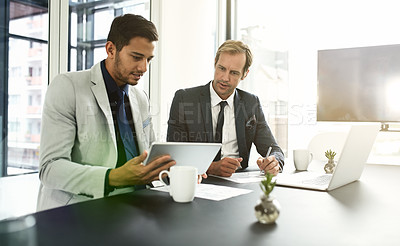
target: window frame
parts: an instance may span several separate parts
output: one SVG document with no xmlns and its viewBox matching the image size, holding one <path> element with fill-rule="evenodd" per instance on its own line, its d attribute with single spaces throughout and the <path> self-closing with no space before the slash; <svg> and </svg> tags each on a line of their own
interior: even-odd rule
<svg viewBox="0 0 400 246">
<path fill-rule="evenodd" d="M 5 0 L 3 6 L 0 7 L 0 16 L 4 16 L 0 20 L 0 28 L 2 29 L 0 32 L 0 43 L 2 47 L 0 49 L 0 57 L 3 57 L 2 66 L 0 66 L 0 77 L 3 82 L 4 83 L 0 83 L 0 91 L 4 93 L 0 93 L 0 103 L 4 106 L 0 108 L 0 115 L 1 119 L 0 124 L 0 128 L 3 129 L 1 136 L 2 141 L 0 151 L 1 161 L 2 165 L 0 165 L 0 177 L 7 175 L 7 157 L 8 147 L 6 143 L 7 135 L 8 130 L 5 126 L 7 125 L 8 121 L 8 58 L 8 41 L 9 35 L 8 31 L 9 23 L 9 9 L 10 5 L 9 0 Z"/>
<path fill-rule="evenodd" d="M 1 119 L 0 122 L 2 131 L 1 136 L 3 140 L 0 147 L 1 164 L 0 165 L 0 177 L 9 176 L 8 171 L 9 161 L 8 144 L 8 129 L 9 119 L 8 115 L 9 111 L 9 85 L 8 87 L 9 79 L 9 40 L 11 39 L 27 41 L 31 43 L 39 43 L 48 45 L 49 42 L 45 40 L 17 34 L 10 33 L 10 12 L 11 2 L 18 4 L 24 4 L 40 8 L 45 8 L 49 11 L 47 0 L 20 0 L 16 1 L 10 0 L 5 0 L 3 4 L 0 7 L 0 29 L 0 58 L 2 62 L 0 66 L 0 77 L 4 83 L 0 83 L 0 89 L 3 93 L 0 94 L 0 100 L 2 107 L 0 107 L 0 115 Z M 30 13 L 29 16 L 33 16 L 43 14 L 43 12 L 36 13 Z M 25 172 L 26 174 L 31 172 Z"/>
</svg>

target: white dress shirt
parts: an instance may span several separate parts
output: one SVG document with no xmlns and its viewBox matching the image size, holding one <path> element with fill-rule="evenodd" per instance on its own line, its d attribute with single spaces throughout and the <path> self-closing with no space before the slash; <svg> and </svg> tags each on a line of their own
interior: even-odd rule
<svg viewBox="0 0 400 246">
<path fill-rule="evenodd" d="M 228 105 L 224 109 L 224 124 L 222 130 L 222 138 L 221 159 L 226 157 L 239 158 L 239 152 L 236 134 L 235 116 L 234 109 L 234 92 L 232 95 L 228 97 L 226 101 Z M 220 111 L 220 107 L 219 102 L 223 101 L 214 90 L 211 82 L 210 84 L 211 108 L 212 115 L 213 131 L 214 135 L 215 135 L 217 123 L 218 115 Z"/>
</svg>

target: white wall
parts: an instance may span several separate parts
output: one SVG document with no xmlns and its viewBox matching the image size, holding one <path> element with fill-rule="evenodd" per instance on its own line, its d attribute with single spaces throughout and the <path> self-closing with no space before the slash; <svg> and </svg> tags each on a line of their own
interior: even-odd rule
<svg viewBox="0 0 400 246">
<path fill-rule="evenodd" d="M 152 65 L 157 65 L 156 74 L 152 73 L 150 93 L 151 93 L 152 113 L 158 140 L 162 141 L 166 141 L 167 122 L 172 99 L 176 90 L 205 84 L 213 78 L 213 66 L 216 43 L 217 9 L 218 0 L 204 0 L 200 1 L 190 0 L 165 0 L 163 1 L 156 1 L 160 6 L 154 11 L 159 11 L 158 16 L 153 16 L 158 29 L 160 38 L 157 50 L 157 61 Z"/>
</svg>

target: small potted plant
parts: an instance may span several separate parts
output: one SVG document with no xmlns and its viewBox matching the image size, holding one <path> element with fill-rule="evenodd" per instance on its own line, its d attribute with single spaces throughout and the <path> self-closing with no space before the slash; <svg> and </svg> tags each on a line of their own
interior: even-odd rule
<svg viewBox="0 0 400 246">
<path fill-rule="evenodd" d="M 274 175 L 266 172 L 265 178 L 261 181 L 260 186 L 263 192 L 260 199 L 255 207 L 255 215 L 259 222 L 263 224 L 267 224 L 274 223 L 278 217 L 280 212 L 280 205 L 278 201 L 272 196 L 270 194 L 275 187 L 276 181 L 272 182 Z"/>
<path fill-rule="evenodd" d="M 325 152 L 325 155 L 328 159 L 328 163 L 325 164 L 324 169 L 327 174 L 332 174 L 334 170 L 336 165 L 334 161 L 334 157 L 336 156 L 336 152 L 335 152 L 330 149 Z"/>
</svg>

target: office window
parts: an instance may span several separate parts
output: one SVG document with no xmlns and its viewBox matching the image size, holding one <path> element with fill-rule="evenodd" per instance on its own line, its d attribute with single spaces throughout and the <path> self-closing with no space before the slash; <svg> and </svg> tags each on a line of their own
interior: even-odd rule
<svg viewBox="0 0 400 246">
<path fill-rule="evenodd" d="M 286 47 L 279 32 L 271 21 L 271 17 L 265 14 L 266 4 L 263 0 L 258 0 L 250 2 L 243 0 L 237 0 L 235 6 L 232 10 L 233 14 L 236 18 L 232 23 L 233 29 L 232 38 L 240 40 L 249 45 L 253 55 L 253 63 L 247 78 L 238 86 L 259 96 L 266 119 L 278 143 L 286 155 L 288 148 L 288 82 L 289 71 L 288 62 L 288 47 Z"/>
<path fill-rule="evenodd" d="M 15 122 L 9 121 L 8 126 L 8 131 L 14 133 L 14 132 L 18 132 L 20 129 L 20 122 Z"/>
<path fill-rule="evenodd" d="M 150 20 L 150 0 L 127 0 L 123 1 L 119 0 L 107 1 L 92 1 L 70 0 L 70 20 L 69 49 L 69 56 L 68 71 L 75 71 L 83 70 L 91 68 L 95 64 L 101 61 L 107 57 L 105 46 L 107 37 L 111 23 L 115 17 L 127 13 L 138 14 Z M 146 73 L 142 80 L 143 82 L 137 85 L 148 91 L 149 83 L 149 73 Z"/>
<path fill-rule="evenodd" d="M 40 137 L 40 124 L 42 103 L 41 99 L 47 89 L 47 71 L 48 61 L 47 54 L 48 32 L 48 0 L 6 0 L 0 11 L 0 25 L 1 31 L 0 42 L 4 48 L 4 53 L 0 53 L 0 76 L 5 79 L 1 81 L 1 88 L 4 92 L 0 112 L 3 126 L 6 126 L 2 138 L 8 141 L 2 141 L 1 152 L 2 160 L 0 176 L 30 172 L 38 170 L 38 156 Z"/>
<path fill-rule="evenodd" d="M 9 75 L 13 77 L 21 77 L 22 75 L 21 67 L 11 67 L 9 70 Z"/>
<path fill-rule="evenodd" d="M 20 102 L 21 95 L 11 95 L 7 96 L 9 97 L 9 102 L 8 100 L 9 106 L 14 105 L 18 105 Z"/>
</svg>

